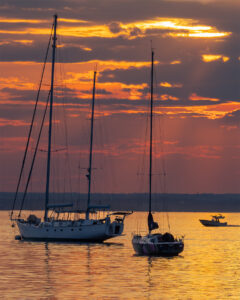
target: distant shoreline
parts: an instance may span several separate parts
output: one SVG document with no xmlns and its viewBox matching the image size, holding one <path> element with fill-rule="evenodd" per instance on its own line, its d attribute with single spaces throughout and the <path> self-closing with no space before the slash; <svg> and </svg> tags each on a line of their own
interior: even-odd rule
<svg viewBox="0 0 240 300">
<path fill-rule="evenodd" d="M 240 194 L 152 194 L 152 205 L 153 211 L 185 212 L 240 212 Z M 109 204 L 112 211 L 122 210 L 127 211 L 148 211 L 148 195 L 146 194 L 131 193 L 127 194 L 104 194 L 96 193 L 92 195 L 92 204 Z M 50 197 L 52 203 L 73 203 L 74 207 L 84 210 L 86 208 L 87 194 L 70 193 L 60 194 L 51 194 Z M 44 210 L 44 194 L 38 193 L 30 193 L 25 201 L 23 209 L 26 210 Z M 0 210 L 11 210 L 13 205 L 14 193 L 0 193 Z M 22 195 L 20 193 L 16 203 L 15 210 L 19 209 Z"/>
</svg>

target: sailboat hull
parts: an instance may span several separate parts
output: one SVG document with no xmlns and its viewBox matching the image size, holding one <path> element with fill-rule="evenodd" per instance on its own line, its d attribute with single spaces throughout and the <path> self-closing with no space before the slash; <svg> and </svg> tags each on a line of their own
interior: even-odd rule
<svg viewBox="0 0 240 300">
<path fill-rule="evenodd" d="M 38 225 L 20 221 L 17 221 L 18 228 L 22 239 L 27 240 L 50 241 L 61 241 L 92 242 L 102 242 L 108 239 L 121 235 L 123 231 L 124 224 L 119 222 L 105 223 L 97 223 L 92 222 L 89 224 L 74 222 L 70 221 L 62 222 L 42 222 Z"/>
<path fill-rule="evenodd" d="M 184 249 L 184 244 L 182 240 L 175 240 L 171 242 L 167 241 L 166 242 L 152 241 L 152 240 L 151 236 L 145 236 L 143 237 L 139 235 L 134 235 L 132 240 L 132 244 L 135 251 L 138 255 L 157 256 L 176 256 L 181 253 Z"/>
</svg>

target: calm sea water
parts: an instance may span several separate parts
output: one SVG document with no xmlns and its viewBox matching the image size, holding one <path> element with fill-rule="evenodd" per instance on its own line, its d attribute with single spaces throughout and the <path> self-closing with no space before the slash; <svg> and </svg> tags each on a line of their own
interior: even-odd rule
<svg viewBox="0 0 240 300">
<path fill-rule="evenodd" d="M 210 218 L 210 213 L 169 213 L 171 228 L 172 232 L 185 235 L 185 250 L 180 256 L 172 258 L 150 257 L 135 256 L 131 243 L 132 232 L 146 229 L 146 213 L 135 213 L 127 218 L 125 224 L 125 235 L 111 240 L 102 244 L 69 244 L 59 243 L 25 242 L 15 240 L 16 228 L 12 228 L 8 218 L 8 212 L 0 212 L 0 299 L 7 299 L 182 299 L 240 299 L 240 227 L 214 228 L 203 227 L 199 222 L 198 218 Z M 227 213 L 225 215 L 228 222 L 232 224 L 240 224 L 240 213 Z M 155 213 L 153 217 L 159 221 L 163 219 L 162 213 Z"/>
</svg>

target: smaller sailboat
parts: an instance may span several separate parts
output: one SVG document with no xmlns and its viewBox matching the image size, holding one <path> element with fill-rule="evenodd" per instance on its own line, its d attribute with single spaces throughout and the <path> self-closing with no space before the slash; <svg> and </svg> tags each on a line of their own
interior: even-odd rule
<svg viewBox="0 0 240 300">
<path fill-rule="evenodd" d="M 158 229 L 158 223 L 154 221 L 152 213 L 152 159 L 153 145 L 152 141 L 153 135 L 153 80 L 154 58 L 154 53 L 152 49 L 151 62 L 151 99 L 150 122 L 150 134 L 149 165 L 149 199 L 148 224 L 148 234 L 144 236 L 138 234 L 134 234 L 132 240 L 132 244 L 135 251 L 138 255 L 145 255 L 152 256 L 150 255 L 163 256 L 176 256 L 183 251 L 184 247 L 183 239 L 179 239 L 175 237 L 169 232 L 163 233 L 152 233 L 153 230 Z"/>
<path fill-rule="evenodd" d="M 206 226 L 219 227 L 224 226 L 228 226 L 228 223 L 226 222 L 220 222 L 220 219 L 224 219 L 226 217 L 220 214 L 217 215 L 213 215 L 211 220 L 206 220 L 202 219 L 198 220 L 200 221 L 202 225 Z"/>
<path fill-rule="evenodd" d="M 63 204 L 50 204 L 50 181 L 51 159 L 52 126 L 54 83 L 54 68 L 55 60 L 57 21 L 57 15 L 55 15 L 53 25 L 54 32 L 52 38 L 53 43 L 52 48 L 51 88 L 49 94 L 50 101 L 47 100 L 45 114 L 49 105 L 48 143 L 47 160 L 46 189 L 45 192 L 45 202 L 44 219 L 42 220 L 33 214 L 29 215 L 26 219 L 21 218 L 22 203 L 18 217 L 14 218 L 13 213 L 18 192 L 19 185 L 21 178 L 22 172 L 26 158 L 34 117 L 33 117 L 30 129 L 22 166 L 11 214 L 10 219 L 17 224 L 20 234 L 16 239 L 50 241 L 68 241 L 91 242 L 102 242 L 108 239 L 122 235 L 124 227 L 124 219 L 130 213 L 126 212 L 109 213 L 102 219 L 93 218 L 91 215 L 97 211 L 109 209 L 109 206 L 91 205 L 91 182 L 92 160 L 93 138 L 94 108 L 96 72 L 94 72 L 93 93 L 92 102 L 91 125 L 90 144 L 89 165 L 87 177 L 88 181 L 88 195 L 87 208 L 84 212 L 73 209 L 73 203 Z M 75 214 L 75 218 L 64 218 L 65 213 L 70 214 Z M 29 184 L 34 162 L 33 160 L 28 179 Z M 76 217 L 81 213 L 85 213 L 85 218 Z M 38 149 L 38 142 L 33 156 L 35 157 Z M 25 197 L 27 190 L 27 185 L 24 194 Z M 42 121 L 43 127 L 45 115 Z M 37 141 L 39 142 L 41 133 Z"/>
</svg>

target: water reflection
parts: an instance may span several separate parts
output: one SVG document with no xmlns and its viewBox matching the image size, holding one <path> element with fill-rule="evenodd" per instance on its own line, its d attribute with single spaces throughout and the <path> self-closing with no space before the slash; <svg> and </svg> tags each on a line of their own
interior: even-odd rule
<svg viewBox="0 0 240 300">
<path fill-rule="evenodd" d="M 175 269 L 174 263 L 180 259 L 183 259 L 183 256 L 178 255 L 180 256 L 168 257 L 162 257 L 152 256 L 146 257 L 145 255 L 146 263 L 146 267 L 147 273 L 146 271 L 147 294 L 147 299 L 155 299 L 157 292 L 164 291 L 166 287 L 165 281 L 166 282 L 168 282 L 168 278 L 165 278 L 166 274 L 170 274 L 174 271 L 174 267 Z M 166 298 L 163 295 L 159 295 L 159 299 Z M 155 295 L 155 297 L 152 296 Z M 167 296 L 166 299 L 168 299 Z"/>
<path fill-rule="evenodd" d="M 148 265 L 147 280 L 148 288 L 147 299 L 150 299 L 151 293 L 152 284 L 151 271 L 153 259 L 153 257 L 148 257 Z"/>
<path fill-rule="evenodd" d="M 47 284 L 45 286 L 45 293 L 46 297 L 50 295 L 52 295 L 52 284 L 51 277 L 50 260 L 50 252 L 49 245 L 46 241 L 46 243 L 44 243 L 45 253 L 45 257 L 44 262 L 45 266 L 46 282 Z"/>
<path fill-rule="evenodd" d="M 239 283 L 240 271 L 239 251 L 240 247 L 240 228 L 225 228 L 220 229 L 204 228 L 197 219 L 204 217 L 204 213 L 179 213 L 173 223 L 174 229 L 186 233 L 185 246 L 183 254 L 173 258 L 136 256 L 131 244 L 131 233 L 135 230 L 136 217 L 143 221 L 145 215 L 140 213 L 126 220 L 126 235 L 102 244 L 51 243 L 16 241 L 6 213 L 0 212 L 0 232 L 1 236 L 0 251 L 0 286 L 2 299 L 30 299 L 34 298 L 43 299 L 149 299 L 214 299 L 239 299 L 240 289 Z M 240 218 L 240 214 L 228 214 L 229 222 L 234 223 Z"/>
</svg>

